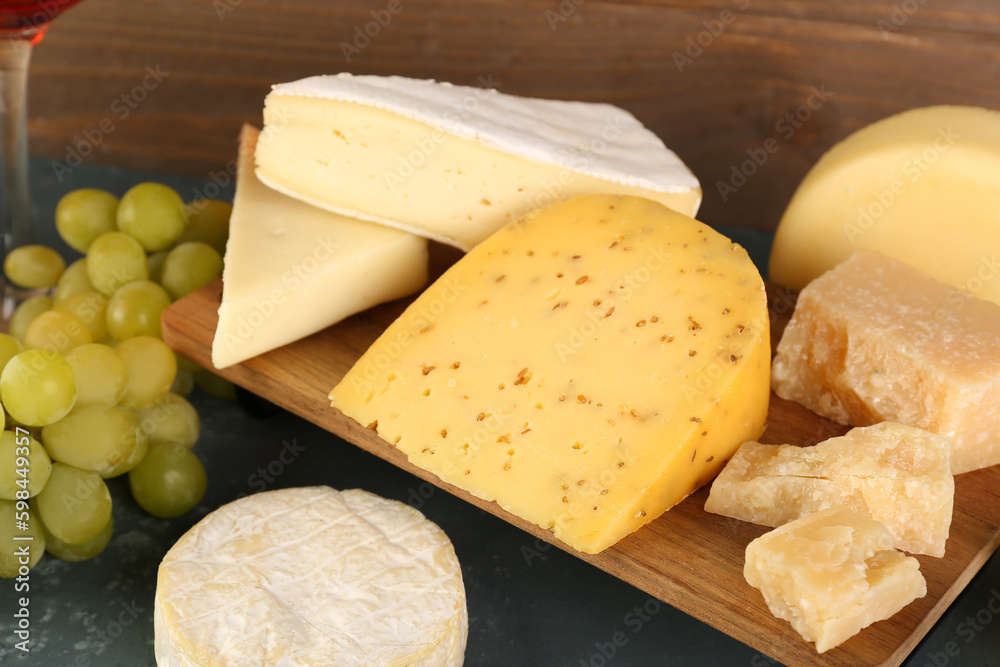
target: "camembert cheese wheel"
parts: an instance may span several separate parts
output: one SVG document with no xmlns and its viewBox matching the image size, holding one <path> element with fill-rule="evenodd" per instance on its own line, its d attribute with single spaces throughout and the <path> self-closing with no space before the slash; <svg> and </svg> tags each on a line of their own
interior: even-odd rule
<svg viewBox="0 0 1000 667">
<path fill-rule="evenodd" d="M 275 666 L 462 666 L 469 627 L 461 568 L 446 533 L 412 507 L 360 490 L 338 491 L 328 487 L 307 487 L 272 491 L 249 496 L 219 508 L 199 522 L 170 549 L 159 567 L 154 612 L 156 661 L 159 667 L 271 665 Z"/>
</svg>

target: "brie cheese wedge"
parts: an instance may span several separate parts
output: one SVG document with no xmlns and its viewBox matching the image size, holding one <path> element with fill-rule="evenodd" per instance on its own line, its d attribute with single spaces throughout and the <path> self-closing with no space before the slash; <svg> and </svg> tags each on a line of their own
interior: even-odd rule
<svg viewBox="0 0 1000 667">
<path fill-rule="evenodd" d="M 655 200 L 693 217 L 702 199 L 699 183 L 680 159 L 655 135 L 624 109 L 605 104 L 527 98 L 500 93 L 495 90 L 406 78 L 343 75 L 319 76 L 275 86 L 265 100 L 264 129 L 256 156 L 258 178 L 272 188 L 322 208 L 413 232 L 467 251 L 502 226 L 552 202 L 581 194 L 632 194 Z"/>
</svg>

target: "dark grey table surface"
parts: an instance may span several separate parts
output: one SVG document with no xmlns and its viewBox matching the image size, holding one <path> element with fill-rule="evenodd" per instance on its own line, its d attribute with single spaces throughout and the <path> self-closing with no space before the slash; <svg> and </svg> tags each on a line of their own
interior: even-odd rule
<svg viewBox="0 0 1000 667">
<path fill-rule="evenodd" d="M 0 580 L 0 661 L 5 665 L 143 667 L 154 665 L 152 607 L 157 566 L 173 542 L 208 512 L 242 495 L 269 489 L 307 485 L 360 488 L 411 504 L 441 526 L 452 539 L 463 568 L 470 623 L 466 662 L 470 667 L 748 666 L 761 667 L 777 664 L 752 649 L 570 555 L 542 543 L 506 523 L 288 413 L 255 418 L 237 404 L 220 400 L 196 390 L 190 397 L 202 418 L 202 435 L 195 447 L 208 472 L 209 488 L 204 500 L 189 513 L 175 520 L 158 520 L 144 513 L 131 498 L 125 479 L 110 480 L 114 506 L 115 535 L 105 552 L 85 563 L 67 563 L 47 555 L 30 574 L 30 592 L 15 593 L 13 580 Z M 906 661 L 907 667 L 1000 667 L 1000 555 L 995 554 Z M 220 198 L 231 198 L 232 188 L 217 174 L 195 179 L 83 165 L 58 180 L 49 160 L 34 159 L 32 164 L 35 213 L 41 240 L 57 245 L 70 259 L 76 256 L 54 238 L 53 213 L 58 196 L 75 187 L 101 187 L 119 194 L 141 180 L 157 180 L 174 186 L 186 200 L 221 188 Z M 16 650 L 14 611 L 21 595 L 29 596 L 30 652 Z M 748 248 L 763 267 L 770 237 L 753 232 L 723 229 Z"/>
</svg>

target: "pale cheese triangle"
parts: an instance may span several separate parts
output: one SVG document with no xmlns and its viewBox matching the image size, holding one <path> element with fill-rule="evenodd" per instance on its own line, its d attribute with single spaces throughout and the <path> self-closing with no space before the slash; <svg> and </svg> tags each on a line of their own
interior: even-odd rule
<svg viewBox="0 0 1000 667">
<path fill-rule="evenodd" d="M 222 301 L 219 310 L 219 322 L 212 348 L 213 363 L 218 369 L 230 366 L 312 334 L 367 308 L 419 291 L 427 279 L 427 240 L 407 233 L 325 211 L 273 191 L 261 183 L 254 174 L 253 157 L 259 131 L 246 125 L 241 134 L 236 190 L 225 259 Z"/>
</svg>

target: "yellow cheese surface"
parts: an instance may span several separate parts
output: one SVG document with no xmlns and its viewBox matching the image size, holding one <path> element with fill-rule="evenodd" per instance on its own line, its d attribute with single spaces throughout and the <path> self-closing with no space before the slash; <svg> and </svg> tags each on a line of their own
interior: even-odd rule
<svg viewBox="0 0 1000 667">
<path fill-rule="evenodd" d="M 864 426 L 887 420 L 918 427 L 947 437 L 951 442 L 951 471 L 956 474 L 1000 463 L 1000 307 L 950 287 L 880 253 L 862 250 L 802 290 L 792 317 L 775 352 L 772 380 L 775 392 L 839 423 Z"/>
<path fill-rule="evenodd" d="M 980 298 L 1000 303 L 1000 112 L 962 106 L 937 106 L 911 110 L 885 119 L 861 129 L 830 149 L 808 173 L 788 205 L 776 233 L 769 266 L 769 280 L 798 290 L 860 249 L 876 250 L 907 263 L 948 284 L 970 292 Z"/>
<path fill-rule="evenodd" d="M 468 253 L 417 299 L 366 352 L 331 393 L 332 405 L 404 452 L 411 462 L 478 497 L 496 501 L 511 513 L 547 529 L 579 551 L 597 553 L 647 523 L 712 478 L 740 444 L 763 433 L 769 397 L 769 322 L 762 280 L 744 249 L 700 223 L 650 200 L 596 194 L 561 202 L 501 230 Z"/>
<path fill-rule="evenodd" d="M 954 482 L 949 463 L 950 442 L 945 438 L 916 428 L 888 422 L 856 428 L 841 437 L 835 437 L 810 447 L 787 445 L 766 445 L 751 441 L 743 444 L 713 483 L 705 507 L 707 511 L 767 526 L 775 527 L 822 509 L 842 505 L 884 524 L 893 536 L 897 548 L 913 553 L 943 557 L 951 523 L 954 498 Z"/>
<path fill-rule="evenodd" d="M 615 182 L 490 147 L 387 110 L 353 102 L 286 95 L 270 95 L 264 110 L 266 141 L 262 141 L 257 154 L 258 174 L 265 182 L 292 195 L 328 209 L 393 226 L 467 250 L 506 224 L 548 202 L 587 193 L 614 193 L 638 195 L 657 200 L 688 215 L 694 215 L 701 201 L 701 189 L 689 188 L 662 192 Z"/>
<path fill-rule="evenodd" d="M 919 570 L 919 561 L 894 550 L 892 537 L 884 525 L 843 507 L 832 507 L 796 520 L 753 540 L 747 547 L 744 574 L 748 583 L 760 590 L 772 614 L 789 622 L 804 639 L 814 643 L 818 652 L 822 653 L 840 644 L 873 623 L 890 617 L 915 599 L 926 595 L 926 583 Z"/>
</svg>

